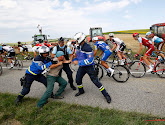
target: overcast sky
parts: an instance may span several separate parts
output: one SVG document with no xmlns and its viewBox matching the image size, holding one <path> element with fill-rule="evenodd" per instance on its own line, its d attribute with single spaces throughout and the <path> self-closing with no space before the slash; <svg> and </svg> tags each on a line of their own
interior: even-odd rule
<svg viewBox="0 0 165 125">
<path fill-rule="evenodd" d="M 152 24 L 165 22 L 165 0 L 0 0 L 0 43 L 8 43 L 20 41 L 25 42 L 33 40 L 32 36 L 39 33 L 37 27 L 39 23 L 43 29 L 43 33 L 49 35 L 52 39 L 60 37 L 73 37 L 76 32 L 84 32 L 86 35 L 89 34 L 89 28 L 92 27 L 98 27 L 98 26 L 103 28 L 103 32 L 107 32 L 114 31 L 136 29 L 144 29 L 149 28 Z"/>
</svg>

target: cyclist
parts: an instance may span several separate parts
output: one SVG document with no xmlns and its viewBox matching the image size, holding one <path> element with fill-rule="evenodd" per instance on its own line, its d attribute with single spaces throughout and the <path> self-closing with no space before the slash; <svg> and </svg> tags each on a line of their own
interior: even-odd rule
<svg viewBox="0 0 165 125">
<path fill-rule="evenodd" d="M 27 56 L 24 55 L 25 50 L 27 54 L 28 52 L 28 48 L 19 41 L 18 42 L 18 49 L 19 51 L 26 60 Z"/>
<path fill-rule="evenodd" d="M 12 69 L 14 65 L 13 64 L 11 60 L 11 58 L 15 57 L 15 53 L 14 48 L 11 47 L 11 46 L 4 44 L 2 44 L 3 47 L 2 48 L 4 55 L 8 54 L 7 57 L 9 62 L 11 66 Z"/>
<path fill-rule="evenodd" d="M 123 65 L 124 65 L 125 60 L 125 56 L 124 56 L 123 52 L 126 47 L 125 42 L 124 44 L 123 40 L 121 40 L 118 38 L 114 37 L 114 34 L 112 33 L 110 33 L 109 36 L 110 41 L 112 41 L 113 45 L 112 49 L 110 50 L 114 51 L 116 48 L 117 55 L 119 58 L 120 64 Z"/>
<path fill-rule="evenodd" d="M 73 60 L 74 63 L 79 65 L 79 68 L 76 75 L 76 84 L 77 82 L 79 92 L 74 96 L 79 96 L 85 93 L 84 88 L 83 90 L 82 80 L 85 74 L 87 73 L 89 76 L 91 80 L 99 89 L 106 99 L 106 100 L 109 104 L 111 102 L 111 98 L 109 94 L 107 92 L 103 86 L 100 82 L 95 72 L 94 66 L 94 62 L 93 53 L 92 49 L 89 44 L 86 43 L 85 40 L 86 37 L 84 33 L 80 32 L 75 34 L 74 38 L 78 44 L 79 46 L 76 52 L 76 59 Z"/>
<path fill-rule="evenodd" d="M 144 55 L 143 58 L 146 64 L 148 65 L 149 69 L 147 72 L 151 72 L 153 69 L 153 68 L 150 63 L 151 62 L 154 66 L 154 62 L 147 56 L 150 56 L 154 50 L 154 45 L 151 43 L 152 42 L 147 39 L 143 37 L 139 37 L 139 33 L 133 33 L 133 37 L 135 40 L 139 40 L 138 41 L 140 45 L 140 46 L 139 50 L 137 54 L 135 54 L 135 57 L 139 56 L 140 53 L 142 49 L 142 45 L 146 46 L 147 48 L 148 46 L 148 49 Z"/>
<path fill-rule="evenodd" d="M 108 66 L 106 62 L 105 62 L 107 59 L 112 53 L 112 51 L 111 51 L 109 46 L 104 42 L 102 41 L 98 41 L 98 37 L 93 37 L 92 42 L 93 40 L 95 50 L 93 56 L 95 57 L 97 53 L 97 51 L 98 47 L 101 51 L 99 55 L 97 56 L 99 57 L 103 54 L 102 58 L 101 59 L 101 65 L 103 65 L 106 69 L 109 74 L 110 72 L 112 77 L 114 70 Z"/>
<path fill-rule="evenodd" d="M 3 62 L 3 58 L 2 53 L 3 55 L 3 51 L 2 47 L 4 46 L 0 45 L 0 61 Z"/>
<path fill-rule="evenodd" d="M 22 90 L 17 97 L 16 101 L 15 102 L 17 105 L 22 100 L 24 96 L 28 94 L 30 92 L 30 88 L 34 80 L 35 80 L 42 83 L 46 86 L 47 86 L 47 80 L 46 78 L 42 73 L 45 69 L 52 65 L 51 59 L 47 58 L 49 54 L 49 48 L 45 46 L 43 46 L 39 48 L 39 54 L 40 55 L 36 56 L 32 62 L 32 63 L 26 71 L 25 76 L 25 83 L 23 84 L 23 88 Z"/>
<path fill-rule="evenodd" d="M 156 49 L 155 50 L 160 52 L 159 55 L 164 58 L 162 59 L 165 59 L 164 53 L 163 55 L 161 52 L 162 48 L 164 45 L 164 40 L 163 39 L 158 37 L 159 36 L 154 36 L 154 34 L 150 32 L 147 32 L 146 35 L 146 39 L 147 37 L 150 41 L 151 39 L 151 43 L 152 41 L 153 43 L 156 47 Z"/>
</svg>

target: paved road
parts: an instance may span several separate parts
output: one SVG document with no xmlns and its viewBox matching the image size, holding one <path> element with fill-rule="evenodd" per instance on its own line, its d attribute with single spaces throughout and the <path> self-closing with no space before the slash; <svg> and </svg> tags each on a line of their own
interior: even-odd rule
<svg viewBox="0 0 165 125">
<path fill-rule="evenodd" d="M 81 96 L 77 97 L 73 96 L 78 92 L 71 89 L 70 89 L 69 85 L 68 85 L 63 93 L 65 97 L 62 101 L 73 104 L 72 103 L 91 106 L 96 107 L 98 106 L 102 108 L 109 108 L 109 109 L 113 108 L 125 111 L 132 111 L 150 114 L 161 116 L 165 116 L 165 79 L 162 79 L 152 74 L 146 74 L 144 77 L 139 79 L 131 77 L 130 78 L 126 83 L 118 83 L 116 82 L 111 78 L 106 77 L 108 76 L 104 76 L 103 80 L 101 81 L 104 86 L 112 97 L 112 103 L 108 104 L 98 89 L 94 85 L 90 80 L 88 76 L 86 75 L 83 80 L 84 90 L 85 88 L 85 94 Z M 19 81 L 20 77 L 24 75 L 25 71 L 25 70 L 31 63 L 30 61 L 28 62 L 24 62 L 24 67 L 26 68 L 22 70 L 18 70 L 14 69 L 11 70 L 4 68 L 3 74 L 0 77 L 0 92 L 7 92 L 17 94 L 21 91 L 22 88 Z M 45 90 L 45 87 L 41 84 L 35 81 L 32 85 L 30 93 L 26 96 L 40 98 L 43 94 Z M 57 90 L 58 86 L 56 83 L 55 86 L 54 92 Z M 64 72 L 62 77 L 66 78 L 66 74 Z M 75 78 L 76 73 L 74 71 L 73 77 Z"/>
</svg>

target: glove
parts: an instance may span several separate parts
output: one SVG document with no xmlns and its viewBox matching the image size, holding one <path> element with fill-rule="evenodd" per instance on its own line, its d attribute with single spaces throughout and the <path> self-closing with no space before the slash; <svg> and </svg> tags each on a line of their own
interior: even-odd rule
<svg viewBox="0 0 165 125">
<path fill-rule="evenodd" d="M 137 57 L 140 55 L 138 54 L 136 54 L 133 56 Z"/>
</svg>

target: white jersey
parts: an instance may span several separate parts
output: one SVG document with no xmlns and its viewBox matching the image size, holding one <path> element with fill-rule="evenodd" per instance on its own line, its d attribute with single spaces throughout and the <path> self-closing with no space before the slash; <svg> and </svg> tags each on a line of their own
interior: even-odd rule
<svg viewBox="0 0 165 125">
<path fill-rule="evenodd" d="M 33 52 L 39 52 L 38 49 L 42 46 L 34 46 L 32 49 Z"/>
<path fill-rule="evenodd" d="M 112 42 L 115 44 L 119 45 L 119 47 L 122 42 L 123 44 L 123 40 L 121 40 L 118 38 L 112 38 Z"/>
<path fill-rule="evenodd" d="M 10 46 L 3 46 L 3 50 L 5 50 L 7 52 L 15 52 L 14 49 Z"/>
</svg>

